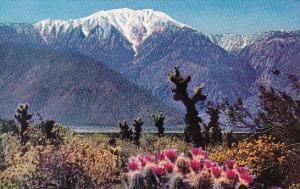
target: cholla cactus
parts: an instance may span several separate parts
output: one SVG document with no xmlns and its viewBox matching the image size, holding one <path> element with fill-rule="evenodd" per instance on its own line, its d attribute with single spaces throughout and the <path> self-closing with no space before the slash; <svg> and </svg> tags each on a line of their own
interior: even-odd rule
<svg viewBox="0 0 300 189">
<path fill-rule="evenodd" d="M 164 126 L 164 122 L 165 118 L 162 113 L 158 115 L 153 113 L 153 114 L 150 115 L 152 116 L 154 123 L 155 127 L 157 127 L 158 131 L 158 136 L 160 137 L 164 137 L 164 130 L 165 130 Z"/>
<path fill-rule="evenodd" d="M 20 123 L 21 128 L 20 131 L 20 135 L 21 141 L 24 145 L 27 141 L 27 137 L 25 133 L 29 125 L 28 121 L 32 118 L 33 114 L 29 114 L 28 111 L 29 105 L 26 103 L 22 103 L 24 104 L 19 104 L 18 109 L 17 107 L 16 112 L 14 116 L 16 120 Z"/>
<path fill-rule="evenodd" d="M 124 122 L 118 122 L 118 123 L 120 130 L 120 138 L 124 140 L 130 140 L 132 136 L 133 133 L 131 128 L 129 128 L 129 126 L 126 120 L 122 121 Z"/>
<path fill-rule="evenodd" d="M 144 122 L 143 122 L 141 118 L 136 118 L 135 120 L 134 118 L 133 127 L 133 139 L 134 143 L 138 146 L 140 145 L 140 138 L 142 130 L 142 126 Z"/>
<path fill-rule="evenodd" d="M 229 131 L 231 132 L 225 132 L 223 138 L 224 138 L 223 140 L 223 144 L 227 146 L 228 148 L 232 148 L 234 141 L 233 134 L 233 130 Z"/>
<path fill-rule="evenodd" d="M 194 146 L 199 147 L 201 146 L 204 147 L 204 142 L 202 137 L 200 123 L 202 123 L 202 119 L 198 116 L 198 112 L 196 109 L 196 103 L 200 101 L 205 101 L 206 99 L 206 95 L 203 95 L 202 92 L 203 87 L 198 87 L 194 89 L 195 93 L 193 97 L 189 97 L 187 90 L 188 84 L 191 80 L 191 76 L 189 76 L 189 75 L 185 77 L 181 76 L 179 71 L 179 67 L 174 67 L 173 73 L 169 73 L 169 80 L 173 82 L 175 86 L 176 87 L 172 88 L 172 92 L 174 93 L 173 98 L 176 101 L 182 101 L 185 107 L 186 107 L 187 113 L 185 119 L 187 126 L 185 130 L 185 136 L 187 143 L 191 140 Z"/>
<path fill-rule="evenodd" d="M 219 108 L 220 108 L 219 106 L 215 106 L 215 108 L 211 103 L 208 107 L 208 110 L 205 112 L 208 113 L 210 116 L 210 121 L 208 125 L 208 127 L 210 131 L 210 142 L 214 144 L 222 143 L 222 134 L 221 129 L 219 125 L 220 123 L 218 122 L 219 118 L 220 111 Z"/>
<path fill-rule="evenodd" d="M 173 189 L 181 188 L 185 189 L 198 188 L 209 188 L 213 189 L 220 188 L 232 189 L 239 188 L 250 188 L 253 184 L 254 176 L 250 174 L 246 167 L 238 167 L 233 160 L 225 161 L 222 167 L 217 163 L 209 160 L 207 153 L 200 148 L 192 148 L 190 157 L 179 153 L 174 149 L 165 150 L 154 155 L 150 155 L 131 157 L 128 164 L 129 171 L 128 175 L 131 182 L 130 186 L 137 185 L 134 183 L 139 183 L 141 187 L 146 186 L 146 188 L 153 188 L 152 184 L 154 183 L 158 188 Z M 139 187 L 131 187 L 135 189 Z M 148 186 L 147 183 L 151 184 Z M 146 172 L 148 176 L 145 175 Z"/>
</svg>

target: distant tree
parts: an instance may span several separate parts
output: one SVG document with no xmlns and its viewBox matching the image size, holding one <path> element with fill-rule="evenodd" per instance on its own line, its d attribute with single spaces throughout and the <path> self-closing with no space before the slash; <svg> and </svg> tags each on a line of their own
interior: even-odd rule
<svg viewBox="0 0 300 189">
<path fill-rule="evenodd" d="M 257 126 L 255 123 L 255 115 L 252 115 L 244 105 L 242 98 L 238 97 L 235 103 L 230 104 L 227 98 L 223 99 L 219 107 L 219 110 L 223 112 L 226 116 L 228 119 L 228 124 L 234 127 L 251 128 L 256 128 Z"/>
<path fill-rule="evenodd" d="M 257 116 L 256 122 L 259 126 L 265 128 L 274 135 L 283 140 L 284 142 L 292 144 L 293 143 L 300 143 L 300 100 L 295 100 L 290 96 L 287 93 L 270 88 L 260 87 L 260 93 L 261 105 L 262 109 L 259 113 L 258 118 Z"/>
<path fill-rule="evenodd" d="M 158 136 L 160 137 L 164 137 L 164 133 L 165 129 L 164 126 L 164 122 L 165 118 L 161 112 L 159 115 L 154 113 L 150 115 L 152 116 L 155 127 L 157 127 L 158 131 Z"/>
<path fill-rule="evenodd" d="M 201 147 L 199 146 L 205 147 L 204 145 L 204 141 L 202 136 L 200 123 L 202 123 L 202 119 L 198 116 L 198 112 L 196 109 L 196 103 L 200 101 L 205 101 L 206 99 L 206 95 L 203 95 L 202 92 L 203 87 L 199 87 L 195 88 L 195 94 L 191 97 L 189 97 L 189 95 L 187 91 L 188 84 L 191 80 L 191 76 L 189 76 L 189 75 L 185 77 L 181 76 L 179 71 L 179 67 L 175 66 L 173 72 L 169 74 L 169 80 L 174 83 L 174 88 L 172 88 L 173 98 L 176 101 L 182 101 L 182 102 L 186 108 L 187 114 L 186 112 L 185 121 L 187 125 L 185 131 L 185 140 L 188 142 L 192 142 L 194 146 Z"/>
</svg>

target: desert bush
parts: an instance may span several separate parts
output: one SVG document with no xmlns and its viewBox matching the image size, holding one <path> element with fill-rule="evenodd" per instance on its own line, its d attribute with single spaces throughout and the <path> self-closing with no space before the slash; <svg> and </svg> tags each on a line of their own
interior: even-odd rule
<svg viewBox="0 0 300 189">
<path fill-rule="evenodd" d="M 15 120 L 8 120 L 0 119 L 0 133 L 9 133 L 7 132 L 17 133 L 18 129 L 18 128 L 15 122 L 13 121 Z"/>
<path fill-rule="evenodd" d="M 237 167 L 233 161 L 228 161 L 223 164 L 226 166 L 221 166 L 216 163 L 209 160 L 205 151 L 200 148 L 192 148 L 189 156 L 187 156 L 182 153 L 181 154 L 175 149 L 170 149 L 159 152 L 154 155 L 150 154 L 142 156 L 135 156 L 130 158 L 128 164 L 128 176 L 130 183 L 129 188 L 152 188 L 150 189 L 168 188 L 172 189 L 179 188 L 183 189 L 202 188 L 243 188 L 250 188 L 253 184 L 254 176 L 249 173 L 246 167 Z"/>
<path fill-rule="evenodd" d="M 170 136 L 160 137 L 153 135 L 149 134 L 143 136 L 141 144 L 141 148 L 147 153 L 155 153 L 159 151 L 173 148 L 179 150 L 177 151 L 182 152 L 186 153 L 189 152 L 190 149 L 192 145 L 179 138 L 174 136 Z"/>
<path fill-rule="evenodd" d="M 260 96 L 262 109 L 259 114 L 258 118 L 256 120 L 257 124 L 261 127 L 265 128 L 273 135 L 279 138 L 283 141 L 290 144 L 300 143 L 300 101 L 294 99 L 286 93 L 276 90 L 272 88 L 266 89 L 268 88 L 261 87 L 260 92 Z"/>
<path fill-rule="evenodd" d="M 82 136 L 76 135 L 57 128 L 50 132 L 55 134 L 51 137 L 41 130 L 39 126 L 33 127 L 28 126 L 27 131 L 28 140 L 24 146 L 18 136 L 10 135 L 7 138 L 4 158 L 6 167 L 0 174 L 1 185 L 13 184 L 20 187 L 13 187 L 16 188 L 61 188 L 97 188 L 108 187 L 112 184 L 119 183 L 122 176 L 121 162 L 122 158 L 118 150 L 104 145 L 96 145 L 96 143 L 89 143 L 84 140 Z M 53 140 L 57 135 L 63 138 L 58 145 Z"/>
<path fill-rule="evenodd" d="M 223 146 L 215 147 L 209 149 L 210 153 L 210 158 L 215 161 L 222 162 L 231 159 L 235 161 L 237 165 L 242 166 L 248 166 L 252 174 L 255 174 L 257 177 L 257 181 L 264 184 L 265 187 L 272 186 L 277 185 L 275 186 L 285 185 L 285 181 L 295 167 L 289 170 L 288 168 L 288 164 L 291 163 L 291 152 L 285 148 L 284 143 L 279 142 L 275 137 L 268 135 L 263 135 L 257 139 L 250 141 L 242 141 L 235 147 L 230 149 Z"/>
</svg>

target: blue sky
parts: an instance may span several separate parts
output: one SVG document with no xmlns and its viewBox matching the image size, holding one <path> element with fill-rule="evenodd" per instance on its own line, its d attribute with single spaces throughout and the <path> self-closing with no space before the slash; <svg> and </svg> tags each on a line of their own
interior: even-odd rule
<svg viewBox="0 0 300 189">
<path fill-rule="evenodd" d="M 67 19 L 84 17 L 100 10 L 106 10 L 125 7 L 135 9 L 149 8 L 162 11 L 168 14 L 175 19 L 191 26 L 203 32 L 212 33 L 237 33 L 246 34 L 265 31 L 284 29 L 295 30 L 300 28 L 300 0 L 0 0 L 0 22 L 27 23 L 35 22 L 43 19 L 50 18 Z"/>
</svg>

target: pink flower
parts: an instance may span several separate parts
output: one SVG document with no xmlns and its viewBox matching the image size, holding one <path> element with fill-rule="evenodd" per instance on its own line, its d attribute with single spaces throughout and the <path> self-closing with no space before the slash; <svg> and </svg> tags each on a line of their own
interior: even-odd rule
<svg viewBox="0 0 300 189">
<path fill-rule="evenodd" d="M 213 166 L 215 167 L 211 167 L 211 173 L 215 178 L 219 178 L 221 174 L 222 169 L 218 166 Z"/>
<path fill-rule="evenodd" d="M 166 157 L 171 161 L 175 161 L 177 154 L 177 153 L 176 149 L 167 149 L 169 150 L 165 150 L 164 153 L 165 157 Z"/>
<path fill-rule="evenodd" d="M 151 155 L 146 155 L 145 157 L 144 155 L 144 159 L 148 162 L 155 162 L 155 157 Z"/>
<path fill-rule="evenodd" d="M 247 186 L 251 185 L 254 179 L 253 175 L 251 175 L 248 173 L 244 173 L 239 175 L 240 181 L 246 185 Z"/>
<path fill-rule="evenodd" d="M 199 148 L 193 147 L 191 150 L 192 155 L 202 155 L 204 151 L 203 152 L 202 148 Z"/>
<path fill-rule="evenodd" d="M 248 173 L 248 168 L 246 167 L 239 167 L 237 169 L 236 167 L 236 171 L 239 173 L 237 174 L 243 174 Z"/>
<path fill-rule="evenodd" d="M 174 167 L 172 163 L 167 162 L 167 163 L 164 164 L 164 168 L 166 172 L 172 172 Z"/>
<path fill-rule="evenodd" d="M 159 161 L 161 161 L 165 159 L 165 156 L 163 152 L 158 152 L 156 155 L 156 159 Z"/>
<path fill-rule="evenodd" d="M 128 169 L 131 171 L 135 171 L 138 170 L 138 162 L 137 161 L 133 159 L 134 160 L 129 161 L 128 165 Z"/>
<path fill-rule="evenodd" d="M 209 160 L 204 160 L 204 166 L 206 169 L 210 169 L 211 167 L 215 166 L 215 164 Z"/>
<path fill-rule="evenodd" d="M 205 151 L 203 150 L 201 149 L 203 148 L 199 148 L 193 147 L 191 150 L 192 155 L 195 156 L 202 157 L 203 158 L 207 158 L 207 155 Z"/>
<path fill-rule="evenodd" d="M 225 171 L 226 177 L 229 179 L 233 179 L 237 178 L 237 176 L 235 172 L 236 171 L 234 171 L 230 169 L 229 169 Z"/>
<path fill-rule="evenodd" d="M 197 171 L 198 173 L 201 167 L 200 161 L 196 160 L 190 160 L 189 163 L 190 169 L 197 173 Z"/>
<path fill-rule="evenodd" d="M 232 160 L 227 160 L 225 163 L 225 167 L 228 169 L 233 169 L 234 165 L 234 161 Z"/>
<path fill-rule="evenodd" d="M 165 169 L 162 167 L 155 166 L 157 167 L 152 167 L 151 170 L 153 173 L 154 174 L 158 176 L 163 175 L 165 173 Z"/>
</svg>

